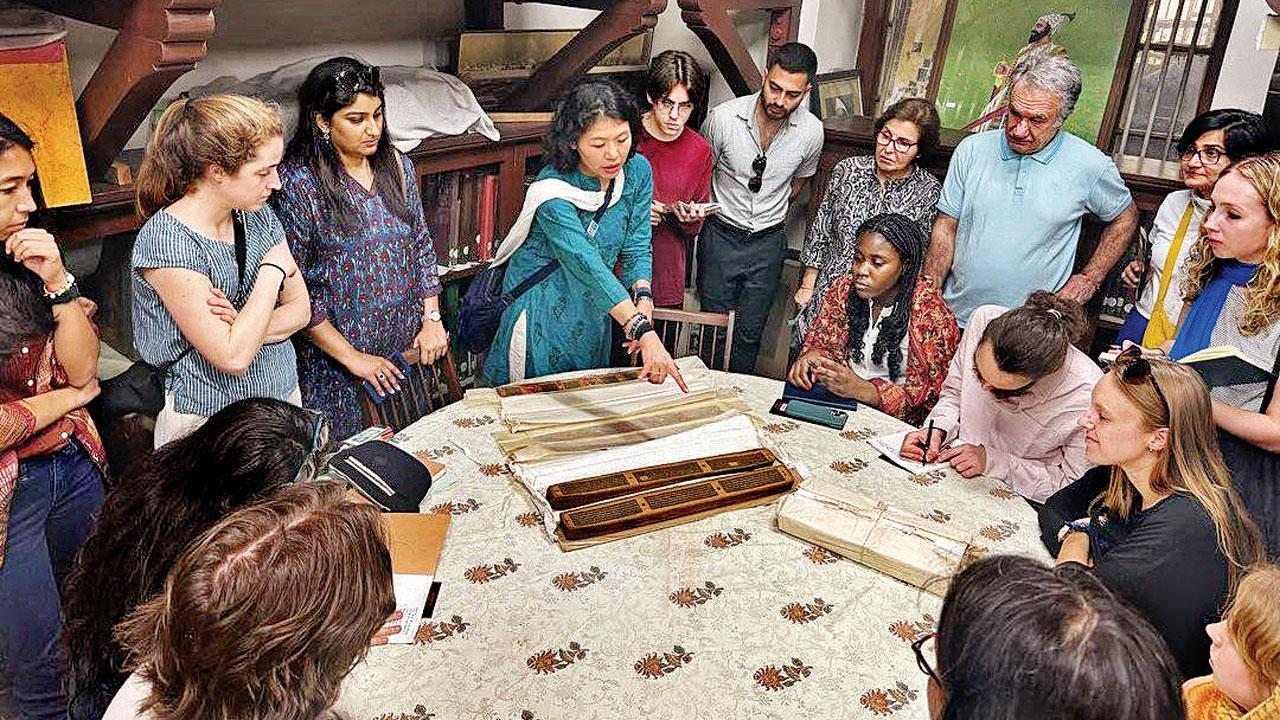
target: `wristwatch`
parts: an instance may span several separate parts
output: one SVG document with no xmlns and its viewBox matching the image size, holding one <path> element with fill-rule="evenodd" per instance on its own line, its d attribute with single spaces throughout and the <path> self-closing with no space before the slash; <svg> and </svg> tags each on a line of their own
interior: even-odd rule
<svg viewBox="0 0 1280 720">
<path fill-rule="evenodd" d="M 432 322 L 436 322 L 437 323 L 441 322 L 441 313 L 437 310 L 433 310 L 426 314 L 426 319 Z"/>
</svg>

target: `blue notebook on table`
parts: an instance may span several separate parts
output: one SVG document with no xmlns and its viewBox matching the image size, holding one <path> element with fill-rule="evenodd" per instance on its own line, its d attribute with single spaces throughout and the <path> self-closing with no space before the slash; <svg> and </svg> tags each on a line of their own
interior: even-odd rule
<svg viewBox="0 0 1280 720">
<path fill-rule="evenodd" d="M 801 400 L 821 406 L 849 411 L 856 411 L 858 404 L 854 399 L 841 397 L 832 393 L 820 383 L 814 383 L 812 390 L 806 390 L 787 381 L 784 386 L 783 400 Z"/>
</svg>

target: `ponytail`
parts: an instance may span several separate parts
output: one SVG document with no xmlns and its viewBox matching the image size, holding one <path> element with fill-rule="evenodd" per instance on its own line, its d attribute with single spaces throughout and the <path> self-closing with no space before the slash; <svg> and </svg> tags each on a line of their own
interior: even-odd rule
<svg viewBox="0 0 1280 720">
<path fill-rule="evenodd" d="M 981 342 L 990 342 L 997 365 L 1001 371 L 1036 379 L 1046 376 L 1061 368 L 1070 346 L 1080 340 L 1087 326 L 1082 309 L 1076 304 L 1042 289 L 1031 294 L 1024 305 L 1009 311 L 990 322 L 985 329 Z"/>
<path fill-rule="evenodd" d="M 145 218 L 184 197 L 212 164 L 229 173 L 234 173 L 254 156 L 259 146 L 269 138 L 282 136 L 283 128 L 275 107 L 259 99 L 229 94 L 219 94 L 197 99 L 180 99 L 169 105 L 163 113 L 149 141 L 135 182 L 138 212 Z"/>
</svg>

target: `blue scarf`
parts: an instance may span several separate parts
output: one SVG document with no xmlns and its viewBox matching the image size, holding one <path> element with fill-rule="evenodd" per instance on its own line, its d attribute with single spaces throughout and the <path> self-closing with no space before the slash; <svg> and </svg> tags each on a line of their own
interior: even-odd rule
<svg viewBox="0 0 1280 720">
<path fill-rule="evenodd" d="M 1232 287 L 1245 285 L 1252 280 L 1259 266 L 1255 264 L 1246 264 L 1234 259 L 1219 262 L 1214 276 L 1206 285 L 1192 304 L 1178 332 L 1170 354 L 1171 359 L 1177 360 L 1210 346 L 1212 332 Z"/>
</svg>

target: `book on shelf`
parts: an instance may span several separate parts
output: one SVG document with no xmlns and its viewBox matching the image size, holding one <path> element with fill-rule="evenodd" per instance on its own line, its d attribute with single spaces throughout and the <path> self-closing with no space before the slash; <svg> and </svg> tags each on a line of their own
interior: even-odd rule
<svg viewBox="0 0 1280 720">
<path fill-rule="evenodd" d="M 469 168 L 453 171 L 425 175 L 422 184 L 424 211 L 432 238 L 440 274 L 469 267 L 492 257 L 494 240 L 498 232 L 498 176 L 492 168 Z"/>
</svg>

